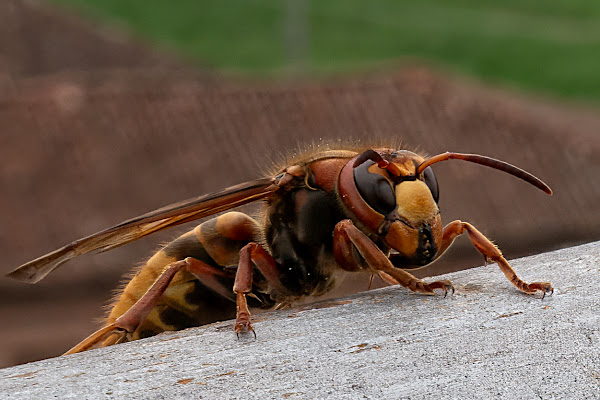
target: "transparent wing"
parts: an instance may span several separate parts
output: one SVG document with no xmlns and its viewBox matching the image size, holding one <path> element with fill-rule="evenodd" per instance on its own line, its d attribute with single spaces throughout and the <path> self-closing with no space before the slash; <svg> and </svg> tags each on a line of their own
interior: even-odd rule
<svg viewBox="0 0 600 400">
<path fill-rule="evenodd" d="M 164 229 L 204 217 L 267 197 L 279 188 L 272 178 L 264 178 L 230 187 L 223 190 L 166 206 L 156 210 L 123 222 L 117 225 L 92 235 L 75 241 L 61 248 L 22 265 L 6 276 L 29 283 L 35 283 L 39 281 L 63 263 L 77 256 L 92 252 L 101 252 L 109 250 Z"/>
</svg>

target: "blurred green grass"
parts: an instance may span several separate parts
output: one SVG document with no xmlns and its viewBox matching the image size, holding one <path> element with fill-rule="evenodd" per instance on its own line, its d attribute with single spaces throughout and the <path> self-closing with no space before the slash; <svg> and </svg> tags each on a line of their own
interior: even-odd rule
<svg viewBox="0 0 600 400">
<path fill-rule="evenodd" d="M 600 96 L 600 2 L 593 0 L 477 0 L 383 0 L 371 2 L 355 0 L 311 0 L 307 5 L 308 49 L 304 63 L 305 73 L 320 74 L 366 69 L 390 61 L 415 58 L 491 82 L 512 85 L 522 89 L 561 96 L 598 101 Z M 104 23 L 116 23 L 151 42 L 173 49 L 196 63 L 226 71 L 267 76 L 284 74 L 290 69 L 284 38 L 285 2 L 278 0 L 217 1 L 183 0 L 172 2 L 160 0 L 50 0 L 56 3 L 74 8 Z"/>
</svg>

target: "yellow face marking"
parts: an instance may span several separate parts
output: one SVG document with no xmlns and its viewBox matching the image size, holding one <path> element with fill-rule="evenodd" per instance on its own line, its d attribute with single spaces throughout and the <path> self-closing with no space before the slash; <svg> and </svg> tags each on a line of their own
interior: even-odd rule
<svg viewBox="0 0 600 400">
<path fill-rule="evenodd" d="M 394 163 L 398 168 L 400 171 L 402 176 L 410 176 L 415 174 L 415 166 L 412 160 L 408 159 L 401 163 L 395 162 Z"/>
<path fill-rule="evenodd" d="M 411 160 L 407 160 L 401 163 L 395 162 L 393 163 L 399 170 L 401 172 L 401 176 L 410 176 L 415 174 L 416 169 L 414 164 Z M 376 163 L 368 167 L 368 172 L 378 174 L 389 180 L 390 174 L 388 171 L 381 168 L 380 169 Z"/>
<path fill-rule="evenodd" d="M 398 205 L 398 214 L 410 223 L 414 225 L 429 221 L 440 212 L 434 200 L 428 187 L 422 180 L 400 182 L 396 187 L 395 191 L 396 197 L 396 201 Z"/>
<path fill-rule="evenodd" d="M 389 180 L 389 174 L 386 170 L 379 168 L 377 164 L 372 164 L 374 165 L 369 166 L 367 170 L 371 173 L 378 174 Z"/>
</svg>

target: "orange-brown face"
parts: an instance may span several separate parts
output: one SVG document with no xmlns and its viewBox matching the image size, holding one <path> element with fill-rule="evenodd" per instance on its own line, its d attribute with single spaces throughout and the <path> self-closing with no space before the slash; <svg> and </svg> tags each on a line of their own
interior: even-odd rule
<svg viewBox="0 0 600 400">
<path fill-rule="evenodd" d="M 367 157 L 359 156 L 354 165 L 349 164 L 345 168 L 353 167 L 353 180 L 360 198 L 352 195 L 342 195 L 342 199 L 356 215 L 360 222 L 379 236 L 388 246 L 397 251 L 406 266 L 425 265 L 432 261 L 436 254 L 442 235 L 441 219 L 437 203 L 438 197 L 438 184 L 430 167 L 417 176 L 416 169 L 425 159 L 412 152 L 400 150 L 379 149 L 375 151 L 382 159 L 372 153 Z M 340 179 L 340 191 L 344 188 Z M 347 177 L 350 171 L 345 171 Z"/>
</svg>

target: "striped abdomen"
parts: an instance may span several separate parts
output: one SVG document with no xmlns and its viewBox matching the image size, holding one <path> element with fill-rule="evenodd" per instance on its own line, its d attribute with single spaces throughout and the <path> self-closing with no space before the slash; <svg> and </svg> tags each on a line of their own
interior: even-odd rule
<svg viewBox="0 0 600 400">
<path fill-rule="evenodd" d="M 223 268 L 228 266 L 237 267 L 240 249 L 249 242 L 258 240 L 261 231 L 257 223 L 247 215 L 237 212 L 231 212 L 205 222 L 174 240 L 152 256 L 126 286 L 111 310 L 106 323 L 112 323 L 140 299 L 168 265 L 176 261 L 191 257 L 201 261 L 214 268 L 213 272 L 205 276 L 197 276 L 184 270 L 177 272 L 172 281 L 159 302 L 140 326 L 131 336 L 131 340 L 151 336 L 164 331 L 180 330 L 221 320 L 234 318 L 236 314 L 235 297 L 232 290 L 235 276 L 235 268 Z M 205 286 L 201 280 L 214 279 L 218 282 L 218 292 Z M 103 344 L 113 344 L 111 336 Z"/>
</svg>

